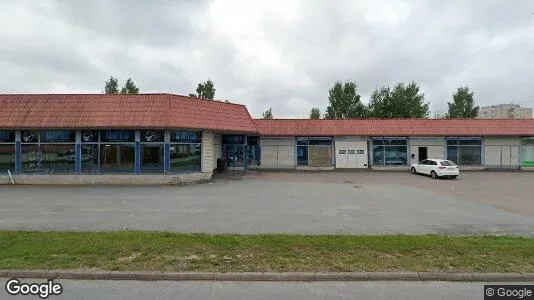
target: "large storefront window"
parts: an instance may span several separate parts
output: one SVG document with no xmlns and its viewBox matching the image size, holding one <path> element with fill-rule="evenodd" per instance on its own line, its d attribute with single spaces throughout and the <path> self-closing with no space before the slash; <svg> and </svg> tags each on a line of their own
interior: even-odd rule
<svg viewBox="0 0 534 300">
<path fill-rule="evenodd" d="M 164 131 L 160 130 L 141 130 L 141 172 L 144 173 L 164 173 Z"/>
<path fill-rule="evenodd" d="M 170 156 L 170 171 L 174 173 L 189 172 L 197 172 L 201 170 L 201 132 L 190 132 L 178 131 L 171 133 Z"/>
<path fill-rule="evenodd" d="M 100 171 L 104 173 L 135 173 L 135 131 L 104 131 L 100 133 Z"/>
<path fill-rule="evenodd" d="M 447 159 L 453 161 L 459 165 L 482 165 L 482 146 L 482 141 L 481 137 L 447 137 Z"/>
<path fill-rule="evenodd" d="M 407 157 L 408 150 L 406 137 L 373 137 L 372 140 L 373 164 L 376 165 L 407 165 Z"/>
<path fill-rule="evenodd" d="M 297 137 L 297 165 L 323 167 L 333 166 L 332 157 L 332 137 Z"/>
<path fill-rule="evenodd" d="M 15 131 L 0 131 L 0 174 L 5 174 L 9 170 L 14 173 L 15 165 Z"/>
<path fill-rule="evenodd" d="M 75 153 L 75 131 L 21 131 L 21 151 L 22 173 L 63 174 L 74 173 Z"/>
<path fill-rule="evenodd" d="M 534 167 L 534 137 L 530 137 L 532 138 L 523 138 L 521 147 L 522 151 L 521 155 L 522 159 L 522 166 L 525 167 Z"/>
</svg>

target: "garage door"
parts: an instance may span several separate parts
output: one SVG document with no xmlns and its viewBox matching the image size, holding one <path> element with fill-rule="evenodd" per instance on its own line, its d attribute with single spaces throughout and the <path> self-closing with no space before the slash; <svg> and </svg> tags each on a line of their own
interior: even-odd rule
<svg viewBox="0 0 534 300">
<path fill-rule="evenodd" d="M 368 168 L 367 141 L 335 141 L 336 164 L 336 168 Z"/>
<path fill-rule="evenodd" d="M 278 169 L 282 169 L 293 168 L 295 164 L 295 138 L 260 138 L 261 160 L 261 168 L 270 169 L 268 168 Z"/>
</svg>

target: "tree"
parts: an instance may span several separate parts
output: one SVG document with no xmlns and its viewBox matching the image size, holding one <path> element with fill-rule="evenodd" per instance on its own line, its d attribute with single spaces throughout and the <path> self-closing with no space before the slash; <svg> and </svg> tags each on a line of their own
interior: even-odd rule
<svg viewBox="0 0 534 300">
<path fill-rule="evenodd" d="M 429 107 L 429 103 L 424 101 L 424 94 L 420 92 L 418 85 L 414 82 L 411 82 L 407 84 L 401 83 L 397 83 L 392 91 L 389 87 L 383 87 L 374 91 L 371 96 L 370 102 L 368 107 L 370 116 L 376 118 L 426 118 L 430 115 Z"/>
<path fill-rule="evenodd" d="M 213 100 L 215 95 L 216 90 L 213 83 L 211 79 L 206 80 L 208 81 L 202 83 L 198 83 L 196 90 L 196 94 L 189 94 L 189 96 L 198 98 L 205 99 Z"/>
<path fill-rule="evenodd" d="M 273 119 L 272 108 L 269 108 L 269 109 L 262 113 L 262 119 Z"/>
<path fill-rule="evenodd" d="M 122 88 L 121 90 L 121 94 L 137 94 L 139 93 L 139 89 L 135 84 L 131 78 L 128 78 L 128 79 L 125 84 Z"/>
<path fill-rule="evenodd" d="M 118 84 L 118 80 L 112 76 L 111 76 L 109 80 L 105 82 L 105 94 L 117 94 L 119 93 Z"/>
<path fill-rule="evenodd" d="M 321 115 L 320 110 L 319 108 L 312 108 L 310 114 L 309 119 L 320 119 Z"/>
<path fill-rule="evenodd" d="M 469 92 L 469 88 L 466 86 L 464 87 L 459 87 L 456 92 L 453 96 L 453 102 L 448 102 L 448 111 L 447 118 L 475 118 L 478 114 L 479 106 L 475 106 L 473 95 L 473 92 Z"/>
<path fill-rule="evenodd" d="M 360 101 L 361 96 L 357 93 L 357 86 L 355 82 L 348 81 L 344 83 L 337 81 L 329 91 L 329 105 L 327 108 L 325 115 L 325 119 L 348 119 L 363 118 L 367 117 L 367 111 L 365 105 Z"/>
</svg>

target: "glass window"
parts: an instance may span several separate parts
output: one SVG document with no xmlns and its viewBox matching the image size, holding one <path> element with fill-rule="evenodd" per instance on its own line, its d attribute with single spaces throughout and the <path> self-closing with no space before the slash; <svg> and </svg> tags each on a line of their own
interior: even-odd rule
<svg viewBox="0 0 534 300">
<path fill-rule="evenodd" d="M 308 145 L 308 138 L 304 137 L 297 137 L 297 145 Z"/>
<path fill-rule="evenodd" d="M 348 150 L 348 154 L 356 154 L 356 150 Z"/>
<path fill-rule="evenodd" d="M 521 152 L 522 150 L 521 158 L 522 156 L 522 166 L 525 167 L 534 167 L 534 138 L 523 138 L 522 141 Z"/>
<path fill-rule="evenodd" d="M 101 172 L 112 173 L 135 173 L 135 144 L 100 144 L 100 168 Z"/>
<path fill-rule="evenodd" d="M 448 137 L 446 138 L 447 142 L 447 145 L 457 145 L 458 143 L 458 138 L 456 137 Z"/>
<path fill-rule="evenodd" d="M 308 165 L 308 146 L 297 146 L 297 165 Z"/>
<path fill-rule="evenodd" d="M 407 138 L 403 137 L 385 137 L 384 140 L 384 145 L 407 145 Z"/>
<path fill-rule="evenodd" d="M 481 165 L 481 149 L 480 147 L 468 146 L 460 146 L 459 149 L 459 165 Z"/>
<path fill-rule="evenodd" d="M 387 165 L 406 165 L 407 163 L 407 147 L 405 146 L 392 146 L 388 147 L 384 147 L 385 155 L 385 159 L 384 164 Z"/>
<path fill-rule="evenodd" d="M 439 163 L 443 166 L 455 166 L 456 164 L 454 162 L 450 161 L 442 161 Z"/>
<path fill-rule="evenodd" d="M 59 174 L 63 174 L 74 173 L 75 153 L 75 144 L 21 144 L 21 150 L 22 172 L 26 173 Z"/>
<path fill-rule="evenodd" d="M 345 150 L 339 150 L 339 154 L 346 154 L 347 151 Z"/>
<path fill-rule="evenodd" d="M 97 173 L 100 171 L 99 166 L 99 144 L 81 144 L 81 168 L 82 173 Z"/>
<path fill-rule="evenodd" d="M 15 163 L 15 146 L 13 143 L 12 145 L 8 144 L 0 144 L 0 173 L 5 174 L 9 170 L 14 173 Z"/>
<path fill-rule="evenodd" d="M 372 144 L 375 145 L 383 145 L 384 143 L 383 138 L 381 138 L 373 137 L 372 140 Z"/>
<path fill-rule="evenodd" d="M 452 162 L 458 163 L 458 146 L 447 146 L 447 160 L 454 161 Z"/>
<path fill-rule="evenodd" d="M 13 131 L 0 131 L 0 143 L 14 143 L 15 141 L 15 132 Z"/>
<path fill-rule="evenodd" d="M 223 135 L 222 142 L 224 144 L 243 144 L 245 143 L 245 139 L 244 135 Z"/>
<path fill-rule="evenodd" d="M 310 137 L 309 140 L 309 144 L 312 145 L 331 145 L 332 143 L 332 138 L 328 137 Z"/>
<path fill-rule="evenodd" d="M 170 144 L 170 172 L 193 172 L 201 170 L 201 144 L 196 143 L 194 144 Z"/>
<path fill-rule="evenodd" d="M 141 144 L 141 173 L 164 173 L 164 148 L 163 144 Z"/>
<path fill-rule="evenodd" d="M 384 146 L 374 146 L 373 144 L 372 148 L 373 152 L 373 164 L 376 165 L 384 165 Z"/>
<path fill-rule="evenodd" d="M 459 144 L 462 145 L 481 145 L 482 143 L 481 138 L 479 137 L 460 137 L 459 140 Z"/>
</svg>

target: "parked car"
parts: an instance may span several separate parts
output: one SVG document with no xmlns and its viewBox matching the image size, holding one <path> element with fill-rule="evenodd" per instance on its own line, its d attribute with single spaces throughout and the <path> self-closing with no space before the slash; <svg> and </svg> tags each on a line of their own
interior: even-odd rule
<svg viewBox="0 0 534 300">
<path fill-rule="evenodd" d="M 422 174 L 429 175 L 435 179 L 439 177 L 443 177 L 456 178 L 459 176 L 459 170 L 457 166 L 453 161 L 440 159 L 427 159 L 411 166 L 410 171 L 413 174 Z"/>
</svg>

